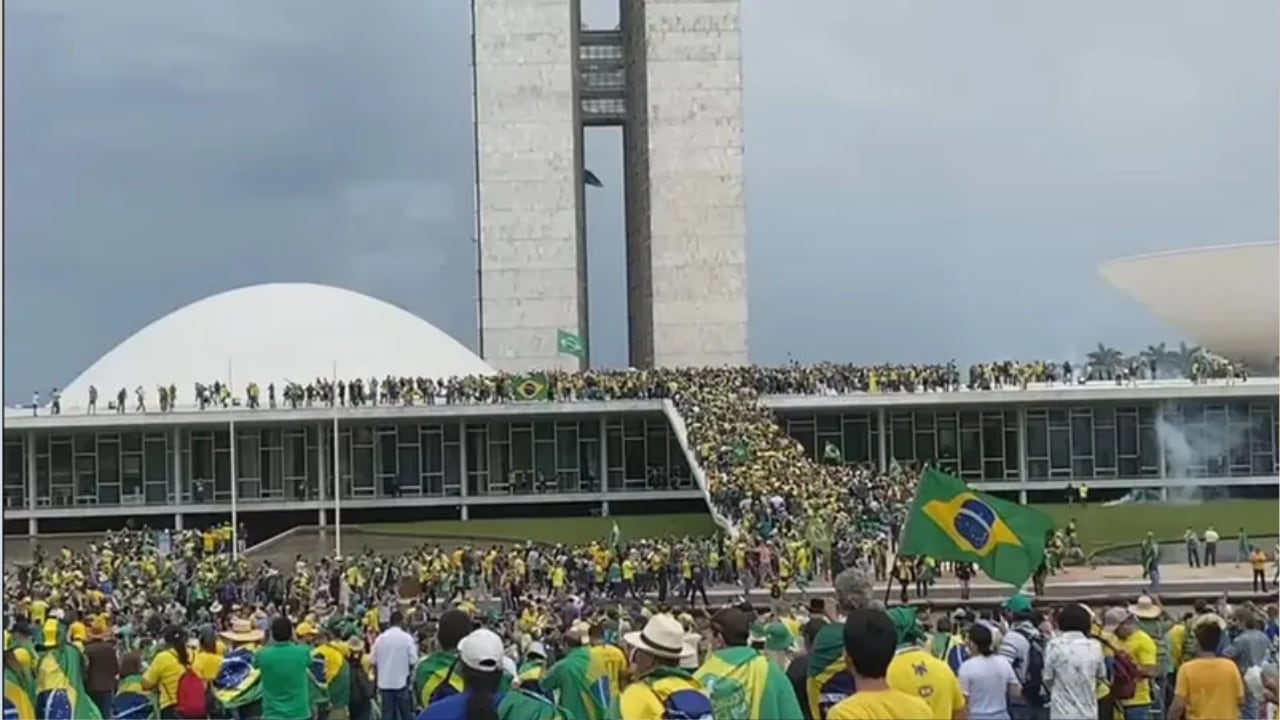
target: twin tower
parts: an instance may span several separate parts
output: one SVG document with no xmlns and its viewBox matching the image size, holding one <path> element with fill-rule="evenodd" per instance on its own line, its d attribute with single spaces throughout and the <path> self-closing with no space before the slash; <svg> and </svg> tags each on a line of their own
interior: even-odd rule
<svg viewBox="0 0 1280 720">
<path fill-rule="evenodd" d="M 559 352 L 557 337 L 561 331 L 578 334 L 590 349 L 584 205 L 583 131 L 587 126 L 621 126 L 624 152 L 629 359 L 634 367 L 744 364 L 747 358 L 747 321 L 740 0 L 622 0 L 618 30 L 584 30 L 577 0 L 472 0 L 481 353 L 498 370 L 576 369 L 590 361 Z"/>
</svg>

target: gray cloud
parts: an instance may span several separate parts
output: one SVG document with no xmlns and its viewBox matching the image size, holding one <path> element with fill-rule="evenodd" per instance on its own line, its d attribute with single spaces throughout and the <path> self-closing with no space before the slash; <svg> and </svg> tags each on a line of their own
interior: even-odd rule
<svg viewBox="0 0 1280 720">
<path fill-rule="evenodd" d="M 1276 27 L 1280 12 L 1274 3 L 1141 0 L 1040 5 L 1000 0 L 873 3 L 817 0 L 796 4 L 746 0 L 744 18 L 752 354 L 757 361 L 832 358 L 864 361 L 1079 355 L 1095 340 L 1136 346 L 1175 335 L 1097 279 L 1095 266 L 1109 257 L 1204 244 L 1274 239 L 1278 212 Z M 140 326 L 190 301 L 235 286 L 271 280 L 306 280 L 350 287 L 404 306 L 475 346 L 468 8 L 461 0 L 348 2 L 313 0 L 179 4 L 150 0 L 105 5 L 57 0 L 12 0 L 6 4 L 6 264 L 5 393 L 11 400 L 62 383 Z M 588 132 L 587 163 L 607 185 L 588 194 L 594 343 L 597 356 L 612 365 L 625 362 L 619 135 L 614 131 Z M 611 27 L 618 15 L 609 0 L 590 0 L 583 14 L 592 23 Z"/>
</svg>

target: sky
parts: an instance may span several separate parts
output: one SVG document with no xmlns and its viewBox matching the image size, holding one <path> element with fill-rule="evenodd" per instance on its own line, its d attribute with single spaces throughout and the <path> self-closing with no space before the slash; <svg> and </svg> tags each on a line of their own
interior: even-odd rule
<svg viewBox="0 0 1280 720">
<path fill-rule="evenodd" d="M 751 360 L 758 362 L 836 360 L 868 363 L 1023 358 L 1080 358 L 1099 341 L 1132 350 L 1180 336 L 1098 277 L 1097 267 L 1110 258 L 1204 245 L 1275 240 L 1279 213 L 1280 4 L 1263 0 L 1086 0 L 1033 4 L 1015 0 L 743 0 L 743 33 Z M 464 0 L 222 0 L 216 3 L 8 0 L 5 4 L 4 393 L 11 402 L 63 384 L 145 324 L 206 295 L 265 281 L 306 281 L 344 286 L 404 307 L 476 347 L 469 8 Z M 626 365 L 621 138 L 616 130 L 591 130 L 585 160 L 607 187 L 588 193 L 593 357 L 602 365 Z M 595 27 L 613 27 L 618 13 L 610 0 L 584 0 L 584 18 Z"/>
</svg>

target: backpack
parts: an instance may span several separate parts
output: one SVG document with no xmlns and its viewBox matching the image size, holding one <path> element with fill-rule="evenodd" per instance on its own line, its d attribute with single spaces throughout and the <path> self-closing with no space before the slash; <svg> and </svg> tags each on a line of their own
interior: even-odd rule
<svg viewBox="0 0 1280 720">
<path fill-rule="evenodd" d="M 1113 657 L 1108 660 L 1111 671 L 1111 697 L 1116 700 L 1127 700 L 1133 698 L 1136 693 L 1138 683 L 1140 679 L 1138 666 L 1126 651 L 1112 645 Z"/>
<path fill-rule="evenodd" d="M 208 701 L 206 685 L 189 664 L 184 670 L 177 683 L 175 710 L 178 717 L 196 719 L 208 717 Z"/>
<path fill-rule="evenodd" d="M 663 720 L 712 720 L 716 717 L 711 697 L 700 690 L 691 688 L 684 688 L 659 697 L 663 704 Z"/>
<path fill-rule="evenodd" d="M 1029 705 L 1036 707 L 1048 706 L 1049 695 L 1043 678 L 1045 642 L 1041 636 L 1032 634 L 1019 630 L 1017 632 L 1027 639 L 1029 646 L 1028 650 L 1025 680 L 1022 685 L 1022 695 Z"/>
<path fill-rule="evenodd" d="M 351 685 L 348 707 L 362 708 L 374 699 L 375 691 L 372 682 L 358 661 L 348 660 Z"/>
</svg>

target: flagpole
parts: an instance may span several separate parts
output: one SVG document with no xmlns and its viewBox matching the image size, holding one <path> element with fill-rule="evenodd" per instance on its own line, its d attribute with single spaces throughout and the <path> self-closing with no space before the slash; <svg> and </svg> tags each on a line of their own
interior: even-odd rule
<svg viewBox="0 0 1280 720">
<path fill-rule="evenodd" d="M 236 427 L 234 419 L 229 420 L 230 446 L 231 515 L 232 558 L 238 557 L 238 487 L 236 447 Z"/>
<path fill-rule="evenodd" d="M 332 369 L 332 378 L 331 397 L 333 405 L 332 434 L 332 465 L 333 485 L 335 542 L 334 551 L 336 556 L 341 556 L 341 494 L 339 439 L 340 441 L 337 393 L 337 384 L 338 380 L 336 360 L 334 359 Z"/>
</svg>

